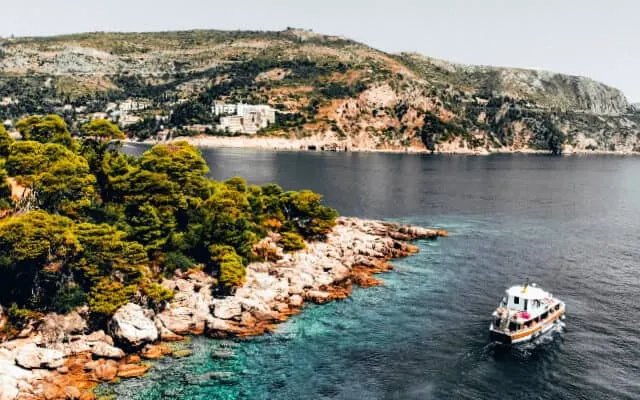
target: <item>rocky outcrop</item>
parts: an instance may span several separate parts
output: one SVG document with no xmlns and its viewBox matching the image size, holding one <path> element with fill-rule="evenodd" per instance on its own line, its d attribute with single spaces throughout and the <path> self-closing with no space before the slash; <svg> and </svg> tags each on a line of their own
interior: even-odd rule
<svg viewBox="0 0 640 400">
<path fill-rule="evenodd" d="M 130 303 L 118 309 L 111 320 L 109 326 L 110 333 L 116 342 L 120 343 L 124 346 L 131 349 L 138 349 L 142 347 L 147 343 L 153 342 L 158 339 L 158 331 L 153 321 L 148 317 L 140 306 L 132 303 Z"/>
<path fill-rule="evenodd" d="M 179 272 L 172 278 L 164 281 L 163 285 L 175 291 L 175 296 L 163 311 L 157 314 L 131 303 L 118 309 L 107 326 L 109 334 L 99 330 L 86 335 L 87 325 L 81 319 L 82 313 L 65 316 L 48 315 L 33 336 L 0 344 L 0 400 L 53 398 L 91 398 L 90 388 L 98 383 L 144 375 L 150 366 L 141 362 L 141 358 L 154 360 L 170 354 L 177 358 L 190 356 L 191 350 L 156 341 L 180 339 L 183 334 L 207 334 L 213 337 L 248 336 L 260 334 L 275 329 L 275 325 L 301 309 L 305 301 L 322 303 L 347 297 L 353 285 L 369 286 L 381 283 L 370 275 L 391 269 L 388 259 L 410 255 L 418 250 L 404 241 L 445 236 L 446 232 L 384 222 L 341 217 L 325 242 L 308 243 L 305 250 L 286 254 L 279 251 L 279 261 L 253 263 L 248 266 L 245 282 L 232 296 L 217 299 L 212 296 L 214 280 L 201 271 Z M 217 358 L 234 357 L 230 352 L 213 354 Z M 125 355 L 125 351 L 139 351 L 139 355 Z"/>
<path fill-rule="evenodd" d="M 234 295 L 221 299 L 204 298 L 196 282 L 203 279 L 197 275 L 182 277 L 166 284 L 178 291 L 168 308 L 156 317 L 163 328 L 177 334 L 186 333 L 195 326 L 205 325 L 208 334 L 215 337 L 255 335 L 273 329 L 273 324 L 285 320 L 307 301 L 322 303 L 347 297 L 353 283 L 369 286 L 380 283 L 370 275 L 391 269 L 386 260 L 395 257 L 403 257 L 416 252 L 417 248 L 404 242 L 416 239 L 446 236 L 446 232 L 377 221 L 348 218 L 341 218 L 325 242 L 308 243 L 306 249 L 292 254 L 281 254 L 281 259 L 276 262 L 262 262 L 249 264 L 245 283 Z"/>
</svg>

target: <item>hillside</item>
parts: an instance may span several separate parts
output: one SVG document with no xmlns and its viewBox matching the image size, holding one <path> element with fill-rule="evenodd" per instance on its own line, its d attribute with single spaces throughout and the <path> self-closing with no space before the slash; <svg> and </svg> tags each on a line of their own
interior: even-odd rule
<svg viewBox="0 0 640 400">
<path fill-rule="evenodd" d="M 108 103 L 129 98 L 143 98 L 152 105 L 139 115 L 145 122 L 127 129 L 142 138 L 159 130 L 152 122 L 165 115 L 170 125 L 211 123 L 208 111 L 213 101 L 268 103 L 279 110 L 277 122 L 259 135 L 292 138 L 310 138 L 355 149 L 406 149 L 457 152 L 540 150 L 550 151 L 597 150 L 629 152 L 640 150 L 640 112 L 629 105 L 622 92 L 587 78 L 530 70 L 459 65 L 410 53 L 388 54 L 347 39 L 316 34 L 306 31 L 290 29 L 282 32 L 244 32 L 198 31 L 149 33 L 95 33 L 42 38 L 0 39 L 0 119 L 15 119 L 25 114 L 65 112 L 71 121 L 81 106 L 83 113 L 104 111 Z"/>
</svg>

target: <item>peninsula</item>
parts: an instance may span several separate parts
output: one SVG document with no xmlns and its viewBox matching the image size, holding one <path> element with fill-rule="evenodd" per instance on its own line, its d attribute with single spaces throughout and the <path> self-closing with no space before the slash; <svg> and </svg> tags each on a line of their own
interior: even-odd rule
<svg viewBox="0 0 640 400">
<path fill-rule="evenodd" d="M 156 145 L 136 159 L 117 151 L 124 134 L 115 124 L 99 118 L 80 127 L 79 139 L 73 138 L 65 121 L 56 115 L 26 117 L 15 124 L 23 139 L 15 140 L 0 127 L 0 400 L 27 399 L 94 399 L 93 388 L 99 383 L 143 375 L 152 365 L 145 361 L 167 356 L 186 357 L 190 352 L 170 343 L 182 341 L 186 335 L 206 334 L 212 337 L 261 335 L 300 310 L 305 302 L 323 303 L 348 296 L 354 284 L 365 287 L 380 283 L 370 275 L 391 269 L 388 259 L 412 254 L 418 249 L 406 241 L 446 236 L 446 232 L 376 221 L 339 217 L 336 211 L 322 204 L 320 195 L 310 191 L 286 191 L 274 184 L 254 186 L 237 177 L 221 182 L 207 179 L 208 167 L 197 149 L 184 142 Z"/>
</svg>

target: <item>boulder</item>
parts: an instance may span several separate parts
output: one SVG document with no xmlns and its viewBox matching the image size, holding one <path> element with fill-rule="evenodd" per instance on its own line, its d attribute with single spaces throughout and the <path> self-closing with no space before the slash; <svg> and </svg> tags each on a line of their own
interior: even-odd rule
<svg viewBox="0 0 640 400">
<path fill-rule="evenodd" d="M 225 320 L 226 319 L 231 319 L 236 317 L 240 317 L 242 311 L 242 307 L 240 303 L 237 298 L 231 297 L 227 297 L 227 298 L 214 301 L 214 317 Z"/>
<path fill-rule="evenodd" d="M 16 357 L 16 363 L 22 367 L 28 369 L 42 368 L 49 369 L 55 369 L 64 365 L 64 353 L 60 351 L 56 350 L 37 347 L 35 344 L 29 344 L 21 347 L 18 351 Z"/>
<path fill-rule="evenodd" d="M 119 348 L 115 347 L 103 342 L 98 342 L 92 347 L 91 351 L 94 356 L 103 358 L 122 359 L 125 355 L 124 351 Z"/>
<path fill-rule="evenodd" d="M 331 300 L 331 294 L 327 292 L 323 291 L 316 290 L 312 291 L 308 291 L 305 295 L 305 298 L 310 300 L 316 303 L 321 304 L 325 303 Z"/>
<path fill-rule="evenodd" d="M 27 378 L 31 373 L 15 365 L 14 359 L 7 359 L 0 356 L 0 400 L 14 400 L 19 395 L 19 390 L 18 385 L 21 380 Z"/>
<path fill-rule="evenodd" d="M 42 392 L 45 399 L 50 400 L 65 399 L 66 397 L 65 393 L 63 388 L 53 383 L 45 382 L 43 386 Z"/>
<path fill-rule="evenodd" d="M 117 366 L 115 362 L 110 362 L 112 363 L 106 362 L 108 363 L 102 363 L 97 365 L 94 371 L 95 378 L 101 381 L 109 381 L 113 380 L 116 376 L 118 372 Z"/>
<path fill-rule="evenodd" d="M 139 377 L 143 375 L 147 372 L 150 366 L 145 365 L 129 364 L 120 365 L 118 369 L 117 376 L 123 378 Z"/>
<path fill-rule="evenodd" d="M 231 321 L 217 318 L 213 318 L 208 324 L 208 333 L 215 337 L 240 335 L 246 331 L 236 323 Z"/>
<path fill-rule="evenodd" d="M 303 297 L 297 294 L 290 296 L 289 301 L 289 305 L 293 307 L 300 307 L 303 305 L 304 301 Z"/>
<path fill-rule="evenodd" d="M 64 393 L 67 399 L 73 400 L 77 400 L 80 399 L 81 395 L 82 395 L 79 389 L 73 386 L 68 386 L 64 388 Z"/>
<path fill-rule="evenodd" d="M 185 307 L 179 307 L 177 308 L 169 308 L 160 313 L 157 317 L 164 327 L 175 334 L 182 335 L 190 333 L 197 334 L 203 332 L 206 318 L 207 317 L 194 314 L 193 309 Z"/>
<path fill-rule="evenodd" d="M 59 342 L 67 338 L 71 335 L 85 332 L 88 328 L 87 323 L 83 317 L 78 312 L 74 311 L 66 315 L 59 315 L 54 313 L 48 314 L 44 317 L 40 326 L 39 330 L 45 343 L 50 343 Z"/>
<path fill-rule="evenodd" d="M 135 349 L 141 348 L 147 343 L 156 341 L 158 338 L 158 331 L 153 321 L 146 316 L 144 310 L 139 306 L 132 303 L 128 303 L 117 311 L 112 318 L 109 325 L 110 331 L 115 340 L 128 348 Z"/>
<path fill-rule="evenodd" d="M 90 391 L 88 392 L 86 392 L 81 395 L 79 400 L 96 400 L 96 397 L 94 393 Z"/>
<path fill-rule="evenodd" d="M 99 331 L 95 331 L 90 334 L 83 337 L 84 338 L 86 342 L 104 342 L 111 345 L 114 345 L 113 339 L 102 330 L 97 330 Z"/>
<path fill-rule="evenodd" d="M 142 358 L 153 360 L 159 359 L 168 354 L 172 354 L 172 349 L 168 345 L 164 344 L 160 344 L 158 345 L 147 345 L 141 353 Z"/>
</svg>

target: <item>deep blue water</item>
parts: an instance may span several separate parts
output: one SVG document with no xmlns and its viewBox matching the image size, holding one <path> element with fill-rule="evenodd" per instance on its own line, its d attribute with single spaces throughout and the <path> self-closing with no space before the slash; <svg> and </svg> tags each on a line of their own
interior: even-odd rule
<svg viewBox="0 0 640 400">
<path fill-rule="evenodd" d="M 195 352 L 189 359 L 158 361 L 148 376 L 105 388 L 123 399 L 508 399 L 583 399 L 640 398 L 640 248 L 640 158 L 605 157 L 553 157 L 513 155 L 482 157 L 339 153 L 297 153 L 221 149 L 203 151 L 217 180 L 241 174 L 252 183 L 276 182 L 288 189 L 309 188 L 324 194 L 326 202 L 345 215 L 379 218 L 449 229 L 451 236 L 434 242 L 419 242 L 420 254 L 394 262 L 396 271 L 383 275 L 385 286 L 355 290 L 351 299 L 322 306 L 309 306 L 271 335 L 242 341 L 217 341 L 196 337 L 189 345 Z M 488 345 L 488 325 L 491 313 L 506 287 L 527 278 L 539 283 L 567 303 L 566 329 L 559 336 L 538 345 L 503 352 Z M 231 350 L 233 358 L 213 359 L 210 353 L 219 349 Z M 211 379 L 212 371 L 226 372 L 224 379 Z M 136 155 L 142 148 L 129 146 L 125 150 Z"/>
</svg>

